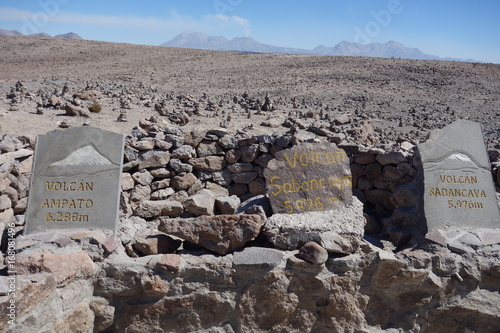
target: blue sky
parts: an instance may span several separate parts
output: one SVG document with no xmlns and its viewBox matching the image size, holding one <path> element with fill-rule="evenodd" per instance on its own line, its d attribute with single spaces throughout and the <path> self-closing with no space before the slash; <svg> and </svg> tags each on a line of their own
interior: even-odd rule
<svg viewBox="0 0 500 333">
<path fill-rule="evenodd" d="M 74 31 L 86 39 L 139 44 L 160 45 L 185 30 L 201 32 L 211 35 L 220 35 L 230 38 L 241 36 L 253 37 L 260 42 L 279 46 L 312 49 L 319 45 L 333 46 L 344 40 L 352 42 L 378 42 L 397 41 L 409 47 L 415 47 L 424 52 L 444 57 L 471 58 L 481 61 L 500 63 L 500 1 L 402 0 L 332 0 L 325 1 L 287 0 L 151 0 L 133 1 L 129 0 L 115 1 L 93 0 L 0 0 L 0 29 L 17 30 L 24 33 L 44 32 L 53 35 Z"/>
</svg>

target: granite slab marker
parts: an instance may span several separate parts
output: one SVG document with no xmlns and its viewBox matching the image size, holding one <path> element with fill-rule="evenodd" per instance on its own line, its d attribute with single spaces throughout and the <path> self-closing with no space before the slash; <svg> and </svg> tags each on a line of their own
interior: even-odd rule
<svg viewBox="0 0 500 333">
<path fill-rule="evenodd" d="M 500 216 L 488 158 L 480 123 L 463 120 L 459 120 L 442 129 L 431 131 L 428 141 L 417 146 L 418 151 L 422 164 L 420 175 L 423 179 L 421 183 L 421 209 L 424 214 L 428 231 L 435 229 L 464 228 L 483 228 L 500 229 Z"/>
<path fill-rule="evenodd" d="M 323 143 L 319 144 L 306 143 L 278 152 L 275 159 L 271 160 L 264 172 L 267 184 L 267 189 L 274 214 L 288 214 L 303 213 L 313 211 L 324 211 L 346 206 L 352 203 L 352 180 L 348 157 L 344 151 L 332 143 Z"/>
<path fill-rule="evenodd" d="M 37 137 L 33 166 L 30 192 L 28 203 L 25 234 L 57 229 L 104 229 L 116 231 L 118 215 L 124 144 L 124 135 L 89 127 L 74 127 L 63 131 L 56 130 Z"/>
</svg>

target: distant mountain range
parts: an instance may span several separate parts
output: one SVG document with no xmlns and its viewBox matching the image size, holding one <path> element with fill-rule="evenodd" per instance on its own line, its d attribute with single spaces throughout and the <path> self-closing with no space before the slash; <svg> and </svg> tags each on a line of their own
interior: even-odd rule
<svg viewBox="0 0 500 333">
<path fill-rule="evenodd" d="M 0 36 L 23 36 L 44 37 L 53 37 L 46 33 L 38 33 L 27 35 L 25 35 L 20 32 L 16 30 L 8 30 L 0 29 Z M 82 39 L 82 37 L 75 33 L 71 32 L 69 32 L 69 33 L 56 35 L 54 38 L 67 38 Z"/>
<path fill-rule="evenodd" d="M 311 50 L 275 46 L 261 43 L 250 37 L 237 37 L 229 40 L 222 36 L 211 36 L 198 32 L 183 32 L 167 42 L 159 46 L 225 51 L 232 51 L 258 53 L 299 54 L 323 55 L 346 56 L 380 57 L 387 58 L 400 58 L 426 60 L 444 60 L 457 61 L 478 62 L 472 59 L 441 58 L 437 56 L 424 53 L 416 48 L 409 48 L 397 42 L 391 41 L 384 44 L 380 43 L 372 43 L 366 44 L 352 43 L 344 41 L 332 47 L 321 45 Z"/>
</svg>

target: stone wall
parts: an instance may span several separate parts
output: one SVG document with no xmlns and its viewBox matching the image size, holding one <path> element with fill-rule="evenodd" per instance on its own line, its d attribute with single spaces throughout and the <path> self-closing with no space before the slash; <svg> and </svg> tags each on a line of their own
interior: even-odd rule
<svg viewBox="0 0 500 333">
<path fill-rule="evenodd" d="M 179 217 L 186 221 L 201 216 L 228 216 L 248 206 L 241 202 L 265 193 L 263 170 L 276 152 L 305 141 L 293 131 L 281 136 L 248 136 L 243 132 L 232 136 L 223 130 L 188 132 L 165 127 L 153 121 L 143 121 L 126 140 L 124 173 L 122 178 L 121 217 L 116 236 L 100 231 L 71 233 L 53 232 L 32 238 L 21 236 L 28 194 L 34 139 L 5 135 L 0 142 L 0 226 L 3 231 L 0 300 L 1 313 L 8 313 L 9 297 L 5 287 L 6 276 L 7 233 L 12 229 L 17 234 L 16 279 L 17 297 L 16 328 L 9 327 L 6 320 L 0 321 L 0 331 L 15 332 L 73 331 L 78 332 L 362 332 L 455 332 L 461 329 L 473 332 L 500 331 L 500 267 L 498 263 L 499 245 L 477 246 L 472 243 L 464 252 L 432 244 L 404 248 L 404 244 L 410 244 L 418 223 L 411 210 L 415 196 L 414 187 L 417 171 L 410 146 L 404 145 L 393 152 L 346 142 L 336 142 L 349 155 L 353 177 L 353 192 L 364 204 L 367 219 L 366 236 L 357 252 L 347 255 L 330 253 L 325 263 L 317 265 L 302 259 L 297 251 L 284 251 L 273 248 L 259 232 L 260 224 L 255 224 L 254 240 L 241 250 L 220 251 L 220 255 L 187 241 L 180 247 L 180 240 L 159 230 L 163 221 L 172 221 Z M 492 168 L 498 190 L 498 164 L 493 163 Z M 319 135 L 313 141 L 337 139 Z M 265 211 L 254 211 L 252 216 L 263 215 Z"/>
</svg>

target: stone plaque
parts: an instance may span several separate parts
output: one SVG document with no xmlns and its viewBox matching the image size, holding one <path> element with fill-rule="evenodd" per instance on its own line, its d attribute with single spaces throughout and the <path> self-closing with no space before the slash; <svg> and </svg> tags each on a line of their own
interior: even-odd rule
<svg viewBox="0 0 500 333">
<path fill-rule="evenodd" d="M 37 137 L 27 214 L 27 220 L 24 232 L 26 234 L 54 229 L 106 229 L 115 231 L 118 215 L 124 143 L 123 135 L 90 127 L 76 127 L 65 130 L 56 130 Z"/>
<path fill-rule="evenodd" d="M 458 120 L 444 129 L 431 131 L 428 141 L 417 146 L 422 165 L 421 177 L 424 177 L 421 186 L 423 209 L 428 229 L 467 227 L 472 228 L 500 228 L 500 216 L 488 157 L 480 124 L 464 120 Z"/>
<path fill-rule="evenodd" d="M 352 203 L 352 180 L 349 159 L 344 151 L 332 143 L 323 143 L 319 144 L 305 143 L 277 153 L 275 159 L 271 160 L 264 172 L 266 178 L 268 194 L 274 214 L 289 214 L 328 210 L 346 206 Z"/>
</svg>

